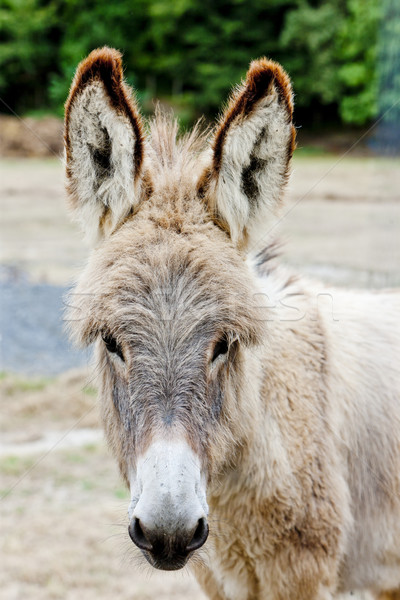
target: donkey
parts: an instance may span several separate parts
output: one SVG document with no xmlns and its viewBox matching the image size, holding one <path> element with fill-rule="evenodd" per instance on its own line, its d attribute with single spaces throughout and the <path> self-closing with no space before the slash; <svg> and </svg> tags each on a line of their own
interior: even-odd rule
<svg viewBox="0 0 400 600">
<path fill-rule="evenodd" d="M 279 65 L 264 58 L 251 63 L 245 82 L 235 90 L 214 132 L 202 133 L 199 127 L 179 138 L 175 121 L 158 112 L 145 129 L 132 93 L 123 80 L 121 54 L 106 47 L 93 51 L 78 67 L 66 105 L 65 120 L 66 171 L 70 208 L 94 244 L 89 261 L 75 288 L 68 319 L 74 340 L 84 345 L 95 343 L 102 417 L 107 438 L 130 492 L 129 536 L 150 564 L 157 569 L 175 570 L 190 563 L 204 591 L 211 600 L 327 600 L 364 589 L 372 596 L 400 589 L 400 357 L 399 294 L 332 290 L 335 309 L 315 301 L 319 287 L 292 275 L 277 260 L 270 230 L 280 203 L 295 142 L 292 90 L 288 75 Z"/>
</svg>

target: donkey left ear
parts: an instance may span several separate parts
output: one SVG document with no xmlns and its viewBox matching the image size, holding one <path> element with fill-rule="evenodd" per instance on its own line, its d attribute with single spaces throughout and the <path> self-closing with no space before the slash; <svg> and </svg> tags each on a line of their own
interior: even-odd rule
<svg viewBox="0 0 400 600">
<path fill-rule="evenodd" d="M 295 131 L 292 121 L 293 107 L 292 92 L 289 78 L 280 65 L 263 58 L 251 63 L 245 82 L 232 96 L 227 109 L 219 123 L 212 148 L 212 164 L 207 168 L 199 182 L 199 194 L 205 198 L 214 219 L 221 227 L 227 230 L 235 243 L 250 250 L 262 246 L 262 237 L 281 198 L 282 190 L 288 177 L 288 167 L 295 145 Z"/>
<path fill-rule="evenodd" d="M 93 51 L 78 67 L 66 105 L 65 114 L 65 138 L 67 186 L 72 209 L 86 231 L 88 237 L 94 242 L 113 231 L 139 202 L 144 143 L 141 123 L 138 111 L 130 91 L 123 79 L 121 55 L 118 51 L 106 47 Z"/>
</svg>

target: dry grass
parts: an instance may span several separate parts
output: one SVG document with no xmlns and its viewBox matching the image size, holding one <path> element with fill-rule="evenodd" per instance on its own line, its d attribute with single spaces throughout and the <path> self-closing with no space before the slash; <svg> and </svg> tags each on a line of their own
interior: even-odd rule
<svg viewBox="0 0 400 600">
<path fill-rule="evenodd" d="M 100 427 L 96 399 L 96 390 L 93 383 L 93 374 L 88 370 L 78 369 L 69 371 L 55 378 L 48 378 L 44 377 L 30 378 L 15 374 L 7 374 L 3 373 L 0 377 L 0 410 L 3 416 L 0 426 L 1 433 L 20 431 L 21 435 L 18 441 L 29 441 L 42 434 L 44 429 L 67 429 L 79 422 L 79 427 Z"/>
<path fill-rule="evenodd" d="M 79 420 L 79 426 L 96 427 L 98 422 L 94 390 L 81 391 L 88 375 L 75 371 L 49 381 L 12 376 L 3 376 L 1 382 L 2 439 L 3 443 L 0 459 L 2 536 L 1 541 L 0 581 L 1 597 L 5 600 L 40 599 L 87 600 L 116 597 L 121 600 L 181 600 L 185 599 L 200 600 L 204 598 L 189 573 L 168 574 L 152 570 L 136 550 L 128 537 L 126 515 L 129 495 L 119 479 L 115 463 L 104 444 L 100 442 L 77 447 L 25 454 L 23 450 L 33 440 L 39 440 L 44 433 L 51 431 L 61 438 L 66 430 Z M 8 454 L 5 442 L 12 443 L 20 449 L 18 453 Z"/>
</svg>

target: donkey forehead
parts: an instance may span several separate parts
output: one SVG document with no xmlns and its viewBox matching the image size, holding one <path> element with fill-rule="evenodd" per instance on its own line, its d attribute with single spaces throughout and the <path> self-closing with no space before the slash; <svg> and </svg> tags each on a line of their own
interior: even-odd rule
<svg viewBox="0 0 400 600">
<path fill-rule="evenodd" d="M 187 317 L 189 312 L 192 319 L 196 314 L 200 317 L 205 311 L 211 320 L 213 312 L 226 310 L 230 305 L 236 293 L 239 278 L 234 273 L 230 279 L 222 260 L 215 256 L 207 258 L 201 248 L 189 248 L 177 243 L 176 247 L 167 243 L 157 243 L 123 252 L 119 258 L 105 266 L 105 285 L 98 290 L 102 302 L 108 302 L 118 308 L 132 311 L 132 317 L 136 312 L 140 318 L 153 314 L 158 318 L 167 321 Z"/>
<path fill-rule="evenodd" d="M 127 332 L 140 335 L 143 330 L 153 331 L 158 335 L 166 334 L 171 338 L 198 336 L 200 330 L 207 338 L 230 331 L 239 333 L 243 338 L 251 337 L 257 320 L 249 278 L 243 259 L 217 234 L 213 240 L 204 235 L 184 236 L 169 232 L 153 231 L 151 235 L 144 235 L 143 226 L 139 232 L 134 224 L 128 223 L 109 239 L 92 255 L 87 269 L 76 290 L 76 300 L 83 308 L 82 318 L 77 323 L 77 328 L 90 327 L 85 321 L 90 321 L 92 327 L 107 327 L 117 333 Z"/>
</svg>

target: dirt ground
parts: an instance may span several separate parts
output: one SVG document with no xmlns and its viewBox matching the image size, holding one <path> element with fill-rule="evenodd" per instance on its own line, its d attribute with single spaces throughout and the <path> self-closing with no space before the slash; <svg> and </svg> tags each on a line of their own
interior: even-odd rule
<svg viewBox="0 0 400 600">
<path fill-rule="evenodd" d="M 0 157 L 43 157 L 62 156 L 63 148 L 63 121 L 56 117 L 49 115 L 40 118 L 26 117 L 22 118 L 16 116 L 0 114 Z"/>
<path fill-rule="evenodd" d="M 319 277 L 333 283 L 366 287 L 380 287 L 400 285 L 399 267 L 400 251 L 400 160 L 361 158 L 341 159 L 335 156 L 320 158 L 299 158 L 294 160 L 292 176 L 286 194 L 286 200 L 279 225 L 269 233 L 279 236 L 284 243 L 285 259 L 306 273 Z M 88 250 L 77 227 L 71 223 L 65 206 L 63 171 L 61 163 L 55 159 L 39 160 L 8 159 L 0 161 L 0 264 L 5 264 L 28 273 L 33 280 L 63 285 L 74 278 L 84 263 Z"/>
<path fill-rule="evenodd" d="M 85 600 L 118 598 L 122 600 L 205 600 L 190 572 L 170 574 L 152 570 L 138 557 L 127 535 L 126 518 L 128 495 L 119 478 L 116 467 L 103 441 L 97 412 L 95 384 L 90 370 L 77 370 L 52 378 L 33 378 L 5 373 L 0 374 L 0 491 L 1 531 L 0 589 L 3 600 Z M 398 160 L 346 159 L 338 162 L 338 157 L 297 158 L 278 235 L 286 241 L 286 260 L 308 274 L 335 284 L 368 287 L 400 286 L 400 166 Z M 16 160 L 0 160 L 0 265 L 26 272 L 32 280 L 64 285 L 73 278 L 83 264 L 88 251 L 77 228 L 69 222 L 64 205 L 62 166 L 57 160 Z"/>
</svg>

